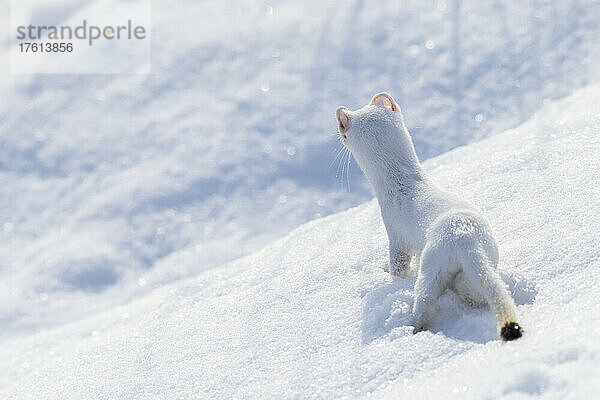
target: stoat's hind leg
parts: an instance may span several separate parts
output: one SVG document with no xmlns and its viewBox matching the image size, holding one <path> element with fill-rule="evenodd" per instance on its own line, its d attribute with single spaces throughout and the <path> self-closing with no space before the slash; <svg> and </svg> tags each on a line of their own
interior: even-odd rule
<svg viewBox="0 0 600 400">
<path fill-rule="evenodd" d="M 484 297 L 477 291 L 473 287 L 464 275 L 463 271 L 459 271 L 454 279 L 454 289 L 456 293 L 462 300 L 468 304 L 473 307 L 484 307 L 487 303 Z"/>
<path fill-rule="evenodd" d="M 436 304 L 438 299 L 447 287 L 449 287 L 452 279 L 456 273 L 456 268 L 451 265 L 447 252 L 442 248 L 427 245 L 421 255 L 420 271 L 415 286 L 415 297 L 413 307 L 413 314 L 412 323 L 415 333 L 428 329 L 436 312 Z"/>
</svg>

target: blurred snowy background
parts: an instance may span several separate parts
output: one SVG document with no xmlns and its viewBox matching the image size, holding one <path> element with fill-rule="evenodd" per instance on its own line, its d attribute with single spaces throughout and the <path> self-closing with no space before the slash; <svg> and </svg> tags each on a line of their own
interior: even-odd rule
<svg viewBox="0 0 600 400">
<path fill-rule="evenodd" d="M 255 251 L 304 222 L 356 206 L 372 197 L 369 186 L 354 162 L 336 156 L 339 148 L 334 110 L 342 104 L 354 109 L 366 104 L 375 92 L 390 91 L 400 104 L 422 160 L 519 125 L 544 104 L 600 80 L 600 2 L 591 0 L 551 1 L 361 1 L 162 1 L 154 0 L 152 12 L 152 73 L 148 75 L 9 75 L 9 38 L 6 29 L 0 42 L 0 288 L 0 337 L 16 337 L 78 319 L 138 297 L 166 283 L 196 274 Z M 38 12 L 52 13 L 57 24 L 80 21 L 93 0 L 63 0 Z M 9 1 L 0 1 L 0 25 L 8 27 Z"/>
</svg>

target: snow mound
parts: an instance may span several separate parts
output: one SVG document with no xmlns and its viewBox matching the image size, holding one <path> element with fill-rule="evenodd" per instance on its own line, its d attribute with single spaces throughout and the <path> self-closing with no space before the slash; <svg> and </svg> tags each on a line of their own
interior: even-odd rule
<svg viewBox="0 0 600 400">
<path fill-rule="evenodd" d="M 371 190 L 353 162 L 349 174 L 336 172 L 336 123 L 333 111 L 342 103 L 354 110 L 364 105 L 376 91 L 387 90 L 401 103 L 419 155 L 423 160 L 521 124 L 547 101 L 560 98 L 583 86 L 600 83 L 600 23 L 600 2 L 594 0 L 532 1 L 527 2 L 464 0 L 370 2 L 359 0 L 341 6 L 339 1 L 314 0 L 265 2 L 252 0 L 210 1 L 152 1 L 152 75 L 9 75 L 8 29 L 0 30 L 0 86 L 0 292 L 7 294 L 0 304 L 0 339 L 22 335 L 70 322 L 127 302 L 165 284 L 255 252 L 305 222 L 353 207 L 371 198 Z M 50 14 L 56 24 L 78 23 L 98 1 L 88 0 L 46 1 L 34 14 Z M 0 0 L 0 26 L 10 26 L 10 0 Z M 196 262 L 178 261 L 185 248 Z"/>
<path fill-rule="evenodd" d="M 143 298 L 92 317 L 32 336 L 4 341 L 0 355 L 5 362 L 0 365 L 0 397 L 26 399 L 137 398 L 363 398 L 370 394 L 377 398 L 516 398 L 583 398 L 600 390 L 597 367 L 600 360 L 600 313 L 598 280 L 600 276 L 600 174 L 600 87 L 592 87 L 546 107 L 524 125 L 478 143 L 453 150 L 425 164 L 438 183 L 465 196 L 481 208 L 490 221 L 499 242 L 502 270 L 518 303 L 525 337 L 509 344 L 499 340 L 490 309 L 472 309 L 458 301 L 451 291 L 444 295 L 432 331 L 413 335 L 408 325 L 414 279 L 404 280 L 390 276 L 381 269 L 386 259 L 387 242 L 375 201 L 304 225 L 263 250 L 189 279 L 161 287 Z M 194 256 L 184 252 L 176 257 L 178 263 L 194 265 Z"/>
</svg>

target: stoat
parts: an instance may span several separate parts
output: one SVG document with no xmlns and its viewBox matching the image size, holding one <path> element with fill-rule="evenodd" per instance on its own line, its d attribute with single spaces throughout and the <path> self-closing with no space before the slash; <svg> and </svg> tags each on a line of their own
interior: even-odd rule
<svg viewBox="0 0 600 400">
<path fill-rule="evenodd" d="M 498 260 L 498 248 L 488 223 L 478 210 L 466 201 L 435 186 L 421 166 L 399 108 L 393 98 L 388 93 L 379 93 L 373 97 L 369 105 L 353 112 L 344 107 L 337 108 L 337 116 L 341 141 L 350 150 L 372 186 L 378 201 L 389 241 L 389 273 L 403 277 L 411 276 L 411 260 L 416 257 L 420 268 L 416 282 L 412 321 L 415 333 L 428 329 L 436 310 L 436 301 L 447 287 L 451 287 L 464 296 L 476 301 L 485 301 L 490 305 L 496 316 L 501 337 L 507 341 L 521 337 L 522 329 L 517 320 L 516 306 L 497 270 Z"/>
</svg>

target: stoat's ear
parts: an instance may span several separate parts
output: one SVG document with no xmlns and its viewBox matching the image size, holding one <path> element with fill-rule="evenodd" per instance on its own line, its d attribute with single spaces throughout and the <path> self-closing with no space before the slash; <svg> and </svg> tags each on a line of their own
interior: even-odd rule
<svg viewBox="0 0 600 400">
<path fill-rule="evenodd" d="M 350 123 L 350 120 L 349 111 L 346 107 L 342 106 L 337 109 L 337 117 L 339 125 L 340 132 L 343 134 L 348 127 Z"/>
<path fill-rule="evenodd" d="M 392 97 L 392 96 L 385 92 L 382 92 L 375 95 L 372 99 L 370 105 L 376 105 L 381 106 L 391 110 L 395 112 L 400 112 L 400 109 Z"/>
</svg>

